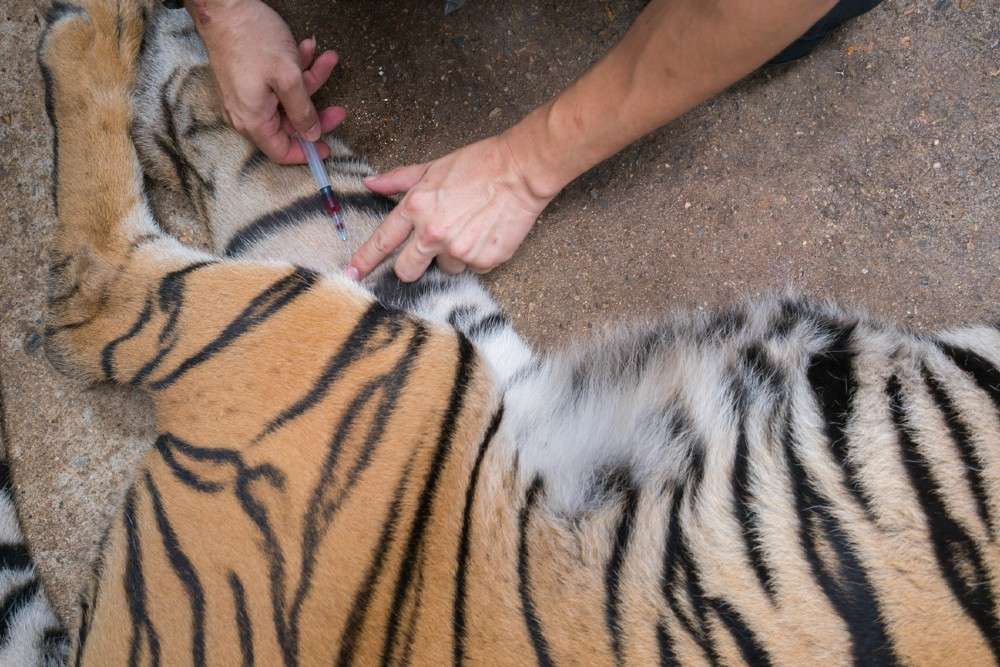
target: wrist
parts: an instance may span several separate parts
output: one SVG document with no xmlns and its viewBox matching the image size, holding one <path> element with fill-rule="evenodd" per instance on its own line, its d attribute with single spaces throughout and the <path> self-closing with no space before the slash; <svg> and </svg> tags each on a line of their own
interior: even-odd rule
<svg viewBox="0 0 1000 667">
<path fill-rule="evenodd" d="M 192 18 L 200 35 L 208 42 L 214 34 L 225 30 L 236 9 L 261 2 L 258 0 L 184 0 L 183 5 Z"/>
<path fill-rule="evenodd" d="M 552 103 L 550 102 L 534 110 L 519 122 L 500 135 L 500 139 L 507 147 L 518 171 L 530 193 L 539 199 L 550 200 L 587 168 L 579 169 L 570 164 L 566 157 L 571 151 L 569 146 L 560 146 L 552 131 L 551 120 Z"/>
</svg>

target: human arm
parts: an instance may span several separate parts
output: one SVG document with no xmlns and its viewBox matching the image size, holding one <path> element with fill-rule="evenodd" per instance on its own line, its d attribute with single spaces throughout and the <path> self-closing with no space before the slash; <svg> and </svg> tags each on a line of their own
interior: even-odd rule
<svg viewBox="0 0 1000 667">
<path fill-rule="evenodd" d="M 329 77 L 337 61 L 337 54 L 329 50 L 317 55 L 315 39 L 308 39 L 296 44 L 288 27 L 278 14 L 260 0 L 185 0 L 185 6 L 205 44 L 220 92 L 227 119 L 234 128 L 249 139 L 274 161 L 287 164 L 305 162 L 305 157 L 294 138 L 296 133 L 311 141 L 318 141 L 321 133 L 331 130 L 343 120 L 346 114 L 342 108 L 333 106 L 318 113 L 310 98 Z M 328 153 L 327 147 L 319 143 L 318 148 L 324 158 Z"/>
<path fill-rule="evenodd" d="M 428 163 L 397 168 L 367 181 L 368 188 L 384 194 L 407 192 L 398 205 L 352 259 L 348 272 L 355 277 L 364 276 L 409 238 L 394 267 L 402 280 L 416 280 L 436 256 L 443 270 L 489 270 L 511 257 L 549 201 L 573 179 L 642 136 L 676 118 L 760 66 L 803 33 L 835 4 L 835 0 L 652 0 L 621 40 L 609 53 L 568 88 L 503 133 L 465 147 Z"/>
</svg>

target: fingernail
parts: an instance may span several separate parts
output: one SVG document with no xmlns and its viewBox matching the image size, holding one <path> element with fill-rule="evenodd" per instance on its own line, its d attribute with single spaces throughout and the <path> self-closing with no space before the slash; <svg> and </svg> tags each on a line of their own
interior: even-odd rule
<svg viewBox="0 0 1000 667">
<path fill-rule="evenodd" d="M 364 184 L 368 184 L 377 180 L 378 176 L 378 174 L 372 174 L 374 175 L 367 176 L 362 179 Z"/>
<path fill-rule="evenodd" d="M 361 279 L 360 271 L 356 267 L 352 266 L 348 266 L 344 273 L 345 277 L 352 281 L 357 282 Z"/>
</svg>

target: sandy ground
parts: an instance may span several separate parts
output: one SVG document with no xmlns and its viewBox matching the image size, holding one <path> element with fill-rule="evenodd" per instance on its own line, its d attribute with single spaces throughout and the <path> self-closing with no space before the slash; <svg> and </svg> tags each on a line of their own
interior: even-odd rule
<svg viewBox="0 0 1000 667">
<path fill-rule="evenodd" d="M 761 72 L 581 178 L 552 204 L 515 259 L 489 277 L 489 284 L 529 338 L 544 346 L 559 344 L 613 320 L 678 308 L 706 308 L 787 286 L 854 304 L 919 329 L 1000 314 L 1000 4 L 995 0 L 891 0 L 832 39 L 807 61 Z M 0 12 L 0 182 L 5 198 L 0 229 L 0 364 L 6 409 L 6 431 L 26 528 L 54 597 L 64 610 L 131 465 L 147 445 L 152 425 L 148 402 L 118 389 L 80 387 L 53 373 L 40 350 L 46 254 L 55 223 L 49 195 L 50 139 L 33 52 L 42 13 L 32 0 L 4 0 Z M 289 0 L 277 5 L 299 36 L 314 34 L 344 60 L 320 101 L 342 103 L 352 112 L 344 132 L 380 169 L 432 157 L 503 129 L 580 74 L 620 36 L 643 4 L 636 1 L 561 2 L 474 0 L 446 19 L 437 0 L 369 3 Z"/>
</svg>

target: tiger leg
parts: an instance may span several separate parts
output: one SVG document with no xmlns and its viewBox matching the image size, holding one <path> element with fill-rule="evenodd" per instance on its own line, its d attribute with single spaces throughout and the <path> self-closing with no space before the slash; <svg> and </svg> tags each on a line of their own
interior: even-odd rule
<svg viewBox="0 0 1000 667">
<path fill-rule="evenodd" d="M 287 301 L 319 280 L 312 272 L 276 265 L 231 264 L 192 250 L 162 233 L 150 213 L 143 191 L 142 171 L 129 135 L 131 97 L 145 13 L 140 4 L 90 0 L 77 5 L 57 5 L 39 52 L 46 78 L 57 149 L 56 194 L 58 217 L 57 259 L 52 270 L 57 286 L 47 330 L 49 351 L 64 368 L 91 380 L 113 380 L 142 385 L 157 381 L 157 370 L 202 348 L 229 317 L 269 289 Z M 363 309 L 367 301 L 358 290 L 347 287 L 345 304 L 324 304 L 342 315 Z"/>
<path fill-rule="evenodd" d="M 142 27 L 142 10 L 129 2 L 89 0 L 77 6 L 57 6 L 40 49 L 40 60 L 49 81 L 49 100 L 58 148 L 57 177 L 58 233 L 55 272 L 63 287 L 54 297 L 48 332 L 49 344 L 73 371 L 90 380 L 113 380 L 147 388 L 153 395 L 160 430 L 203 450 L 225 449 L 233 462 L 266 431 L 278 412 L 308 388 L 313 379 L 303 368 L 319 368 L 343 346 L 348 358 L 364 356 L 348 380 L 372 388 L 373 396 L 408 369 L 411 347 L 442 351 L 419 380 L 428 389 L 405 409 L 422 414 L 431 405 L 430 419 L 444 411 L 452 383 L 453 335 L 429 333 L 393 312 L 373 306 L 370 297 L 340 278 L 322 279 L 316 273 L 287 265 L 227 262 L 187 248 L 159 231 L 146 206 L 138 160 L 129 138 L 130 90 Z M 199 614 L 199 605 L 156 604 L 170 598 L 152 596 L 163 581 L 172 582 L 174 559 L 157 557 L 163 549 L 155 535 L 179 535 L 180 548 L 205 543 L 204 525 L 218 533 L 221 503 L 238 518 L 225 523 L 234 532 L 221 557 L 242 557 L 254 552 L 258 534 L 231 494 L 210 494 L 192 506 L 188 492 L 155 449 L 138 471 L 121 519 L 113 523 L 103 550 L 101 580 L 86 587 L 71 638 L 80 664 L 123 664 L 133 655 L 172 657 L 174 650 L 215 651 L 195 637 L 172 642 L 167 629 L 183 631 L 197 623 L 171 622 L 172 614 L 185 613 L 220 627 L 227 616 Z M 252 451 L 275 462 L 244 465 L 269 472 L 281 463 L 286 494 L 300 488 L 281 448 L 262 445 Z M 200 581 L 207 603 L 233 597 L 226 579 Z M 404 450 L 385 463 L 397 475 L 408 457 Z M 260 576 L 244 577 L 249 605 Z M 438 403 L 427 398 L 436 376 L 442 376 Z M 317 445 L 291 462 L 308 457 L 322 461 L 323 449 Z M 301 446 L 327 443 L 325 437 L 302 441 Z M 350 334 L 358 329 L 365 335 L 350 346 Z M 141 568 L 131 556 L 141 550 L 145 559 Z M 295 496 L 304 503 L 311 497 L 306 489 Z M 243 645 L 235 638 L 218 650 Z M 204 565 L 192 552 L 192 568 Z M 302 470 L 315 471 L 319 466 L 302 464 Z M 235 664 L 220 657 L 213 664 Z"/>
</svg>

